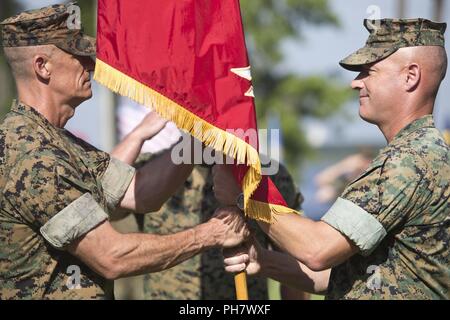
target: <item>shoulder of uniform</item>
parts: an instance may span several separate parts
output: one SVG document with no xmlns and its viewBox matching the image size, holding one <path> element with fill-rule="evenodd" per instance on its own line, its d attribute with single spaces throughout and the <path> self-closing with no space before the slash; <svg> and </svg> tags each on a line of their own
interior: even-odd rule
<svg viewBox="0 0 450 320">
<path fill-rule="evenodd" d="M 411 174 L 429 178 L 432 173 L 428 164 L 426 158 L 423 153 L 416 148 L 410 145 L 402 145 L 391 149 L 386 158 L 384 165 L 383 171 L 389 170 L 397 175 L 411 175 Z"/>
</svg>

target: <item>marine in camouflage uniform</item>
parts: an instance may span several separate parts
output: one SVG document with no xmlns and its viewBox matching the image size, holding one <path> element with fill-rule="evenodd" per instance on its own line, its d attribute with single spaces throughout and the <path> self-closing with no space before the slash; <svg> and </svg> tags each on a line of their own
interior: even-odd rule
<svg viewBox="0 0 450 320">
<path fill-rule="evenodd" d="M 145 275 L 144 286 L 144 298 L 149 299 L 165 299 L 206 300 L 214 299 L 231 300 L 235 299 L 234 276 L 225 272 L 223 264 L 223 257 L 220 249 L 212 249 L 170 269 Z M 215 210 L 220 206 L 214 196 L 212 178 L 212 173 L 209 167 L 197 165 L 183 187 L 157 212 L 147 214 L 144 218 L 144 232 L 160 234 L 167 234 L 184 230 L 210 219 Z M 292 178 L 284 166 L 280 165 L 278 173 L 271 177 L 290 207 L 298 209 L 303 198 L 296 188 Z M 247 280 L 249 296 L 251 300 L 261 300 L 268 299 L 267 279 L 257 277 L 249 277 Z M 269 240 L 253 221 L 250 221 L 261 244 L 267 247 Z M 140 158 L 137 168 L 148 160 L 150 155 L 145 155 Z"/>
<path fill-rule="evenodd" d="M 62 128 L 56 127 L 32 107 L 20 102 L 14 101 L 10 112 L 0 126 L 0 300 L 7 299 L 100 299 L 113 298 L 113 285 L 86 266 L 83 262 L 65 250 L 67 246 L 107 219 L 109 210 L 115 207 L 127 188 L 134 174 L 134 169 L 102 152 Z M 65 24 L 69 16 L 68 5 L 57 5 L 38 10 L 25 12 L 2 22 L 3 47 L 31 46 L 51 43 L 73 54 L 88 56 L 95 54 L 92 38 L 85 36 L 81 30 L 69 30 Z"/>
<path fill-rule="evenodd" d="M 450 151 L 441 134 L 434 126 L 432 115 L 428 114 L 413 121 L 399 132 L 372 162 L 368 169 L 348 185 L 342 195 L 322 219 L 346 236 L 360 249 L 360 253 L 332 269 L 329 284 L 328 299 L 449 299 L 450 273 Z M 365 46 L 340 62 L 343 67 L 357 72 L 364 65 L 380 61 L 403 47 L 428 46 L 444 46 L 444 35 L 446 24 L 432 22 L 424 19 L 404 20 L 383 19 L 375 21 L 365 20 L 364 24 L 371 34 Z"/>
<path fill-rule="evenodd" d="M 130 183 L 134 173 L 134 169 L 102 152 L 63 129 L 55 127 L 34 109 L 22 103 L 15 102 L 0 127 L 0 299 L 78 299 L 113 298 L 112 283 L 101 277 L 64 249 L 68 245 L 108 218 L 108 208 L 114 208 Z M 71 266 L 80 267 L 80 288 L 73 291 L 71 285 L 76 282 L 72 275 Z"/>
<path fill-rule="evenodd" d="M 450 149 L 434 125 L 432 116 L 428 115 L 415 121 L 398 133 L 388 146 L 384 148 L 362 175 L 349 184 L 339 199 L 323 220 L 334 226 L 353 240 L 361 249 L 362 255 L 355 255 L 346 262 L 332 270 L 329 288 L 329 298 L 366 299 L 394 298 L 399 299 L 449 299 L 450 267 L 449 263 L 450 205 Z M 352 229 L 357 221 L 365 226 L 367 236 L 362 236 Z"/>
</svg>

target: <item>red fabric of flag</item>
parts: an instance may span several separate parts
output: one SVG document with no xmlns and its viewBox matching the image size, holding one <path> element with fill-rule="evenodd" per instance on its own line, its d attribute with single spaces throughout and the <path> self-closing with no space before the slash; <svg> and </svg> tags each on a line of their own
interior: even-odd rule
<svg viewBox="0 0 450 320">
<path fill-rule="evenodd" d="M 250 69 L 245 42 L 238 0 L 219 1 L 211 0 L 98 0 L 97 62 L 94 78 L 112 90 L 151 107 L 162 116 L 175 122 L 179 128 L 191 134 L 205 144 L 232 157 L 244 165 L 236 165 L 233 172 L 244 191 L 246 214 L 253 218 L 270 222 L 273 212 L 290 212 L 278 190 L 267 177 L 261 177 L 261 166 L 258 154 L 258 142 L 254 135 L 257 128 Z M 251 135 L 243 135 L 241 131 L 245 132 Z"/>
</svg>

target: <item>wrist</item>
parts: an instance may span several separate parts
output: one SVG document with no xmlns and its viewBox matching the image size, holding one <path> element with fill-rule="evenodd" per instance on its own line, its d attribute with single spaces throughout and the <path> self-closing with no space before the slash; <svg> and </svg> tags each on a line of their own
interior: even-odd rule
<svg viewBox="0 0 450 320">
<path fill-rule="evenodd" d="M 135 129 L 129 133 L 128 138 L 129 142 L 137 143 L 139 144 L 143 144 L 146 140 L 144 136 L 140 133 L 139 128 L 137 128 Z"/>
<path fill-rule="evenodd" d="M 215 231 L 216 227 L 215 226 L 215 220 L 214 218 L 204 223 L 200 224 L 193 228 L 194 232 L 194 241 L 203 248 L 207 249 L 219 246 L 221 246 L 221 241 Z"/>
</svg>

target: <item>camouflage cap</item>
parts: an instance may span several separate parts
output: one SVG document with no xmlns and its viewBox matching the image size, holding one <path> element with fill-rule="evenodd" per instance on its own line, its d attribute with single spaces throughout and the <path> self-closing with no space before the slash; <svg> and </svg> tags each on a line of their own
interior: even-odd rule
<svg viewBox="0 0 450 320">
<path fill-rule="evenodd" d="M 404 47 L 427 46 L 445 46 L 444 34 L 446 29 L 446 23 L 439 23 L 421 18 L 416 19 L 398 19 L 364 20 L 364 25 L 370 34 L 366 42 L 365 46 L 340 61 L 340 65 L 344 68 L 351 71 L 360 71 L 361 66 L 379 61 L 391 55 L 399 49 Z"/>
<path fill-rule="evenodd" d="M 85 35 L 83 31 L 77 10 L 76 2 L 66 4 L 53 5 L 39 9 L 26 11 L 12 17 L 8 18 L 0 23 L 2 30 L 2 47 L 15 47 L 45 45 L 52 44 L 63 50 L 75 55 L 86 56 L 92 56 L 96 54 L 95 38 Z"/>
</svg>

